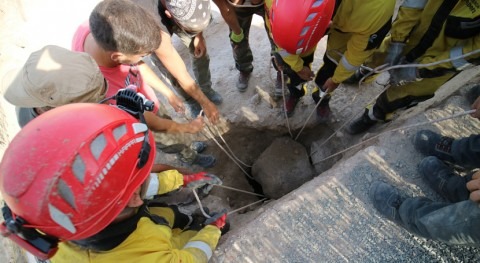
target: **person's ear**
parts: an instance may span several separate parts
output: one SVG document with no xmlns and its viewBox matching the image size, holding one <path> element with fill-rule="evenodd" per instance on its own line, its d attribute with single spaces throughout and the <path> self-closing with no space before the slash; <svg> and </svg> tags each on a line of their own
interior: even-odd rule
<svg viewBox="0 0 480 263">
<path fill-rule="evenodd" d="M 119 63 L 121 62 L 119 61 L 122 61 L 123 54 L 120 52 L 112 52 L 110 55 L 111 60 L 116 62 Z"/>
<path fill-rule="evenodd" d="M 167 10 L 165 10 L 165 13 L 167 17 L 171 19 L 172 17 L 171 13 Z"/>
</svg>

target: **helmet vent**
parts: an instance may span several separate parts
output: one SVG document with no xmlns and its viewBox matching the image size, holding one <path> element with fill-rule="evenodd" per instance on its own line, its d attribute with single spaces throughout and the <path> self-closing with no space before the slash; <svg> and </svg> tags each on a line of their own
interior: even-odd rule
<svg viewBox="0 0 480 263">
<path fill-rule="evenodd" d="M 126 125 L 124 124 L 122 125 L 117 127 L 113 130 L 113 134 L 116 141 L 118 142 L 119 139 L 124 136 L 127 132 Z"/>
<path fill-rule="evenodd" d="M 105 148 L 106 146 L 106 140 L 104 134 L 102 134 L 104 133 L 100 134 L 94 139 L 90 145 L 90 148 L 91 152 L 97 161 Z"/>
<path fill-rule="evenodd" d="M 325 0 L 318 0 L 314 2 L 312 6 L 312 8 L 315 8 L 320 6 L 324 1 Z"/>
<path fill-rule="evenodd" d="M 147 131 L 148 129 L 148 128 L 145 124 L 141 123 L 133 123 L 132 126 L 133 129 L 135 134 L 143 133 Z"/>
<path fill-rule="evenodd" d="M 77 154 L 73 163 L 72 167 L 72 171 L 75 176 L 82 184 L 84 183 L 85 173 L 85 165 L 81 157 Z"/>
<path fill-rule="evenodd" d="M 300 34 L 301 37 L 305 36 L 309 30 L 310 26 L 305 26 L 302 30 Z"/>
<path fill-rule="evenodd" d="M 58 191 L 60 195 L 72 208 L 76 210 L 75 202 L 75 198 L 72 191 L 71 191 L 70 187 L 66 184 L 64 180 L 60 179 L 59 179 L 57 187 Z"/>
<path fill-rule="evenodd" d="M 314 13 L 310 14 L 307 18 L 305 22 L 309 22 L 314 19 L 317 15 L 319 13 Z"/>
<path fill-rule="evenodd" d="M 301 47 L 303 45 L 304 39 L 300 39 L 298 43 L 297 42 L 297 47 Z"/>
<path fill-rule="evenodd" d="M 51 216 L 52 220 L 68 231 L 72 233 L 75 233 L 76 231 L 75 227 L 69 217 L 54 206 L 48 203 L 50 218 Z"/>
</svg>

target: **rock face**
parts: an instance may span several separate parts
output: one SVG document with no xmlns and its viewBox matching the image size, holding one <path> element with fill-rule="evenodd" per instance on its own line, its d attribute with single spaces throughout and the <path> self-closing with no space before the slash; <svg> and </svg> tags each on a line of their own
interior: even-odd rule
<svg viewBox="0 0 480 263">
<path fill-rule="evenodd" d="M 309 160 L 307 152 L 304 146 L 287 137 L 282 137 L 274 140 L 272 144 L 263 152 L 254 164 L 252 168 L 252 174 L 255 180 L 261 184 L 263 189 L 264 194 L 268 197 L 276 199 L 285 195 L 313 178 L 314 172 Z"/>
</svg>

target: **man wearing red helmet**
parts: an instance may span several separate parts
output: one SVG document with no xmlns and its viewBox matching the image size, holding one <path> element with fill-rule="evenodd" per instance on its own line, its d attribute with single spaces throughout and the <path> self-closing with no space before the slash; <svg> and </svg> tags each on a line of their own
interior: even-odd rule
<svg viewBox="0 0 480 263">
<path fill-rule="evenodd" d="M 361 1 L 353 0 L 336 1 L 332 0 L 307 0 L 299 2 L 280 0 L 266 0 L 272 37 L 278 48 L 277 62 L 284 65 L 291 80 L 289 84 L 290 96 L 286 104 L 286 111 L 290 116 L 300 99 L 305 93 L 302 84 L 312 78 L 311 71 L 309 72 L 310 57 L 319 41 L 328 27 L 328 42 L 323 66 L 316 72 L 315 83 L 319 89 L 315 90 L 311 96 L 317 104 L 323 98 L 317 109 L 317 116 L 320 121 L 326 121 L 330 114 L 329 101 L 332 93 L 340 83 L 351 77 L 364 61 L 370 57 L 375 49 L 379 46 L 389 30 L 395 5 L 395 0 L 382 1 L 378 0 Z"/>
<path fill-rule="evenodd" d="M 167 177 L 177 179 L 169 182 L 169 186 L 160 187 L 149 181 L 160 176 L 150 174 L 155 153 L 152 134 L 144 123 L 142 112 L 131 109 L 127 112 L 113 106 L 77 103 L 55 108 L 34 119 L 19 132 L 7 149 L 0 164 L 0 189 L 6 205 L 2 210 L 5 220 L 0 226 L 0 232 L 41 259 L 52 258 L 52 262 L 116 262 L 123 260 L 132 260 L 144 262 L 207 262 L 216 246 L 221 233 L 220 229 L 225 225 L 225 214 L 218 214 L 201 226 L 193 227 L 190 216 L 180 213 L 176 208 L 143 202 L 143 196 L 177 188 L 182 185 L 193 185 L 219 183 L 217 178 L 204 174 L 183 176 L 175 171 L 169 171 Z M 140 122 L 132 116 L 140 117 Z"/>
</svg>

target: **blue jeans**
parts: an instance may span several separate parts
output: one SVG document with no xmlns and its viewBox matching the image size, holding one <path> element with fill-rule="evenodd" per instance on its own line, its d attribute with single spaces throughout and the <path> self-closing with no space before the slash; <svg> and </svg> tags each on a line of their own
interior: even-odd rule
<svg viewBox="0 0 480 263">
<path fill-rule="evenodd" d="M 480 246 L 480 204 L 474 202 L 469 199 L 469 191 L 466 186 L 466 183 L 471 180 L 471 174 L 464 177 L 458 175 L 452 174 L 442 187 L 442 193 L 448 202 L 442 202 L 434 201 L 424 197 L 419 197 L 409 198 L 402 202 L 399 208 L 399 213 L 403 226 L 408 230 L 416 234 L 426 238 L 436 240 L 455 245 L 469 245 Z M 471 168 L 480 166 L 480 135 L 472 135 L 468 137 L 454 140 L 452 147 L 452 155 L 459 165 Z"/>
<path fill-rule="evenodd" d="M 451 153 L 454 159 L 456 164 L 470 169 L 478 168 L 480 165 L 480 135 L 472 135 L 465 138 L 455 139 L 452 144 L 452 149 Z"/>
</svg>

